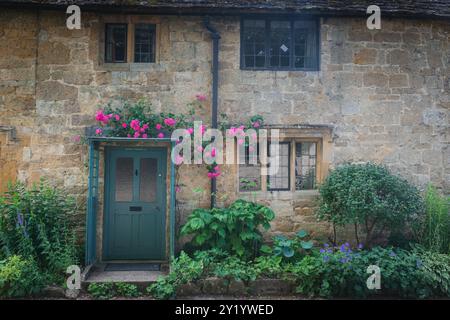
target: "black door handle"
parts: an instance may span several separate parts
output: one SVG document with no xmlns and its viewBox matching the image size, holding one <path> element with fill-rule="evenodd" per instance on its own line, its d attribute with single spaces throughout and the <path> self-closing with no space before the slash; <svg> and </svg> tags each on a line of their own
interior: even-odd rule
<svg viewBox="0 0 450 320">
<path fill-rule="evenodd" d="M 140 206 L 130 206 L 129 209 L 130 211 L 134 211 L 136 212 L 138 211 L 142 211 L 142 207 Z"/>
</svg>

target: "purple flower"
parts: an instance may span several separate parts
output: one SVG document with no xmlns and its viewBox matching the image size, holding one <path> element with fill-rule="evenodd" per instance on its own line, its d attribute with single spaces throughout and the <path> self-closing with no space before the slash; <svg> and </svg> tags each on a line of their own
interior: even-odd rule
<svg viewBox="0 0 450 320">
<path fill-rule="evenodd" d="M 320 249 L 320 253 L 325 253 L 325 250 L 324 249 Z"/>
<path fill-rule="evenodd" d="M 390 257 L 395 257 L 396 255 L 394 251 L 391 251 L 389 254 Z"/>
<path fill-rule="evenodd" d="M 324 245 L 325 248 L 328 248 L 329 246 L 328 242 L 327 244 L 326 242 Z"/>
<path fill-rule="evenodd" d="M 361 249 L 359 250 L 363 249 L 363 244 L 361 243 L 359 244 L 358 245 L 358 249 Z"/>
<path fill-rule="evenodd" d="M 341 258 L 340 261 L 342 263 L 346 263 L 348 260 L 345 258 Z"/>
<path fill-rule="evenodd" d="M 19 226 L 23 226 L 24 225 L 23 218 L 22 214 L 19 212 L 17 214 L 17 221 Z"/>
<path fill-rule="evenodd" d="M 325 255 L 324 257 L 323 255 L 323 260 L 324 262 L 328 262 L 330 258 L 329 256 Z"/>
<path fill-rule="evenodd" d="M 326 252 L 328 253 L 332 253 L 332 249 L 327 249 Z"/>
<path fill-rule="evenodd" d="M 340 250 L 341 252 L 345 252 L 346 251 L 346 247 L 345 244 L 344 244 L 340 246 Z"/>
</svg>

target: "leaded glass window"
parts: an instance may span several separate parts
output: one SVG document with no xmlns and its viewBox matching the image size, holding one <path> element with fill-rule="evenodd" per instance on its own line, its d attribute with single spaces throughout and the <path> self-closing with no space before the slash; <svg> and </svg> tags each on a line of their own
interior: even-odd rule
<svg viewBox="0 0 450 320">
<path fill-rule="evenodd" d="M 314 189 L 316 184 L 315 181 L 316 177 L 316 173 L 317 145 L 315 142 L 303 142 L 299 143 L 296 143 L 295 150 L 295 189 L 298 190 Z"/>
<path fill-rule="evenodd" d="M 309 19 L 300 20 L 298 19 L 243 19 L 241 25 L 242 29 L 241 40 L 241 69 L 280 70 L 319 70 L 319 29 L 317 20 Z"/>
<path fill-rule="evenodd" d="M 105 29 L 105 61 L 108 63 L 123 63 L 127 61 L 127 24 L 106 24 Z"/>
<path fill-rule="evenodd" d="M 149 24 L 135 24 L 134 45 L 134 62 L 139 63 L 150 63 L 155 61 L 155 25 Z"/>
</svg>

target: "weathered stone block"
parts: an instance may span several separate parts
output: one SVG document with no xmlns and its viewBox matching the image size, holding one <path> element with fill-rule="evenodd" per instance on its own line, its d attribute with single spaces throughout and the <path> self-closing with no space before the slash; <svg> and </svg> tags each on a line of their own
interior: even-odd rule
<svg viewBox="0 0 450 320">
<path fill-rule="evenodd" d="M 380 73 L 365 73 L 363 77 L 364 85 L 364 86 L 369 87 L 383 87 L 387 86 L 388 82 L 388 78 L 387 75 Z"/>
<path fill-rule="evenodd" d="M 377 55 L 377 51 L 378 50 L 365 48 L 360 50 L 355 53 L 353 59 L 353 63 L 358 64 L 364 65 L 367 64 L 375 64 L 376 62 Z"/>
<path fill-rule="evenodd" d="M 294 287 L 292 282 L 286 280 L 272 279 L 258 279 L 249 283 L 249 291 L 252 295 L 263 296 L 269 296 L 286 295 L 290 294 L 294 291 Z"/>
</svg>

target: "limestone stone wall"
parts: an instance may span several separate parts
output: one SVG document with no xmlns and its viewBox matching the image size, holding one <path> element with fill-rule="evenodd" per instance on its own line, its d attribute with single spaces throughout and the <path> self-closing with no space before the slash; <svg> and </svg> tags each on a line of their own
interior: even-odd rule
<svg viewBox="0 0 450 320">
<path fill-rule="evenodd" d="M 211 19 L 221 35 L 220 60 L 219 113 L 225 113 L 234 121 L 246 119 L 251 114 L 262 114 L 269 124 L 282 125 L 304 124 L 333 126 L 328 154 L 331 167 L 345 162 L 380 161 L 422 188 L 430 182 L 449 193 L 450 187 L 449 109 L 450 105 L 450 23 L 446 21 L 383 19 L 381 31 L 367 31 L 364 18 L 324 18 L 321 22 L 321 66 L 319 72 L 281 71 L 245 71 L 239 69 L 239 17 Z M 53 11 L 20 11 L 7 9 L 0 12 L 0 125 L 11 125 L 17 128 L 19 142 L 9 141 L 6 134 L 0 131 L 0 187 L 4 189 L 7 179 L 18 179 L 29 184 L 44 176 L 52 183 L 63 186 L 72 193 L 84 197 L 87 189 L 87 148 L 73 138 L 83 134 L 85 127 L 94 124 L 93 115 L 100 105 L 112 100 L 149 98 L 156 111 L 182 112 L 197 93 L 211 94 L 211 40 L 199 17 L 169 16 L 142 17 L 157 23 L 157 63 L 110 65 L 102 63 L 102 26 L 105 21 L 129 19 L 124 16 L 112 16 L 83 12 L 81 30 L 69 31 L 65 26 L 65 14 Z M 256 198 L 274 207 L 277 216 L 272 232 L 293 232 L 305 226 L 311 230 L 326 231 L 327 226 L 316 224 L 312 212 L 312 201 L 316 192 L 261 192 Z M 178 195 L 180 207 L 179 224 L 193 207 L 209 205 L 209 182 L 201 168 L 183 166 L 180 175 L 181 191 Z M 224 166 L 224 174 L 218 180 L 219 203 L 226 204 L 239 197 L 251 197 L 237 192 L 236 167 Z M 205 188 L 204 194 L 193 193 L 195 187 Z M 208 108 L 202 112 L 208 116 Z"/>
</svg>

